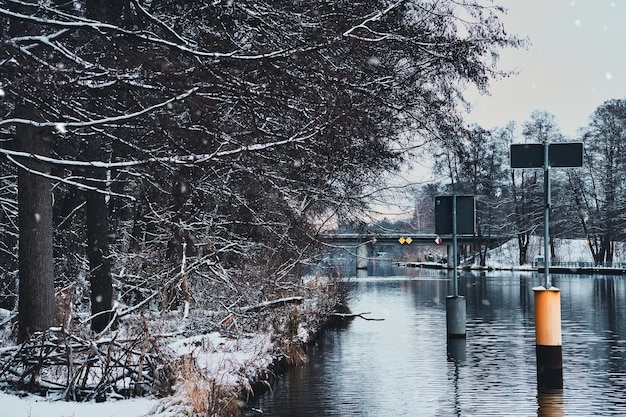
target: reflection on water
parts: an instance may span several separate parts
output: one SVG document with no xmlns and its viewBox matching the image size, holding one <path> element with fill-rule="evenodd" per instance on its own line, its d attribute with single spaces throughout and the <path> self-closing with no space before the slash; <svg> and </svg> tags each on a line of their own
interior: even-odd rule
<svg viewBox="0 0 626 417">
<path fill-rule="evenodd" d="M 393 267 L 388 265 L 371 265 L 369 277 L 350 279 L 351 307 L 354 313 L 370 312 L 370 316 L 384 321 L 354 320 L 347 328 L 327 331 L 311 349 L 309 362 L 303 366 L 290 369 L 277 383 L 272 393 L 262 397 L 253 405 L 267 416 L 382 416 L 538 416 L 545 417 L 626 415 L 626 277 L 553 276 L 554 285 L 561 287 L 563 337 L 564 391 L 562 395 L 537 396 L 536 383 L 532 287 L 539 284 L 542 278 L 538 275 L 505 273 L 478 275 L 467 274 L 460 277 L 461 293 L 467 297 L 467 340 L 446 341 L 445 314 L 445 298 L 449 291 L 446 272 Z"/>
<path fill-rule="evenodd" d="M 562 394 L 538 394 L 537 398 L 538 404 L 538 411 L 537 413 L 538 417 L 560 417 L 565 416 L 564 401 Z"/>
</svg>

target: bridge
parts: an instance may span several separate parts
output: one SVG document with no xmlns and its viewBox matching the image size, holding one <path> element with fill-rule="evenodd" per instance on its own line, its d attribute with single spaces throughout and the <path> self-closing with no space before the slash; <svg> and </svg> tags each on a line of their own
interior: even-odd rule
<svg viewBox="0 0 626 417">
<path fill-rule="evenodd" d="M 344 247 L 351 247 L 356 248 L 357 265 L 357 269 L 366 269 L 369 258 L 374 245 L 378 243 L 387 244 L 393 244 L 429 246 L 446 246 L 449 266 L 452 266 L 452 262 L 453 256 L 452 252 L 453 238 L 451 235 L 442 236 L 432 233 L 411 233 L 396 232 L 392 233 L 323 233 L 319 235 L 320 240 L 329 244 Z M 503 241 L 502 236 L 497 236 L 485 237 L 481 236 L 480 239 L 481 244 L 486 244 L 490 247 L 495 247 Z M 457 241 L 459 245 L 476 243 L 478 237 L 473 235 L 457 235 Z"/>
</svg>

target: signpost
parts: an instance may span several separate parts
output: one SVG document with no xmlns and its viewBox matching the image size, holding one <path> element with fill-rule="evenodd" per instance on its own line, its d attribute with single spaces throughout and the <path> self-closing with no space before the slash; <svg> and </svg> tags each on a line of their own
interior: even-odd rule
<svg viewBox="0 0 626 417">
<path fill-rule="evenodd" d="M 583 163 L 583 144 L 578 142 L 568 143 L 560 143 L 550 144 L 547 140 L 540 144 L 512 144 L 510 148 L 510 158 L 511 168 L 544 168 L 544 243 L 545 265 L 545 288 L 549 288 L 551 284 L 549 269 L 550 265 L 549 246 L 549 211 L 551 207 L 550 176 L 550 168 L 557 167 L 567 168 L 568 167 L 581 167 Z"/>
<path fill-rule="evenodd" d="M 435 233 L 438 235 L 453 235 L 453 268 L 454 272 L 453 281 L 453 295 L 458 297 L 457 261 L 458 255 L 457 234 L 475 234 L 475 201 L 474 196 L 454 196 L 439 196 L 435 197 Z"/>
<path fill-rule="evenodd" d="M 548 167 L 582 167 L 583 144 L 579 142 L 567 143 L 558 143 L 550 144 L 544 141 L 544 144 L 512 144 L 510 156 L 511 160 L 511 168 L 541 168 L 545 166 L 545 148 L 549 147 L 548 156 Z"/>
<path fill-rule="evenodd" d="M 538 389 L 540 393 L 560 392 L 563 388 L 560 289 L 552 286 L 550 274 L 549 221 L 549 214 L 551 206 L 550 179 L 550 170 L 554 167 L 581 167 L 583 163 L 583 143 L 560 143 L 550 144 L 549 140 L 544 140 L 543 144 L 512 144 L 510 150 L 511 168 L 544 168 L 544 273 L 545 283 L 543 287 L 533 287 L 535 306 L 535 321 L 537 372 Z"/>
<path fill-rule="evenodd" d="M 457 217 L 456 221 L 457 231 L 458 234 L 474 234 L 475 228 L 475 200 L 474 196 L 452 195 L 454 196 L 439 196 L 435 197 L 435 233 L 439 235 L 453 234 L 454 220 L 453 221 L 454 211 L 454 204 L 456 200 L 456 213 Z"/>
<path fill-rule="evenodd" d="M 458 295 L 458 273 L 457 269 L 458 249 L 457 234 L 475 234 L 475 203 L 474 196 L 461 196 L 453 195 L 451 196 L 437 196 L 435 199 L 435 231 L 437 235 L 453 234 L 453 295 L 446 297 L 446 313 L 447 333 L 449 338 L 466 337 L 466 302 L 465 297 Z M 436 241 L 440 241 L 439 236 Z"/>
</svg>

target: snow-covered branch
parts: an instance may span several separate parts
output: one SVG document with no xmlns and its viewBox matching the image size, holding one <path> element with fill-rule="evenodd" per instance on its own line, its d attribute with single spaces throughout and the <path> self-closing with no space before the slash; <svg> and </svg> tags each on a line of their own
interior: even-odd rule
<svg viewBox="0 0 626 417">
<path fill-rule="evenodd" d="M 79 182 L 53 175 L 47 173 L 32 169 L 20 163 L 8 154 L 7 157 L 8 160 L 19 168 L 24 170 L 30 173 L 49 179 L 62 182 L 71 186 L 88 191 L 94 191 L 105 195 L 126 198 L 131 200 L 135 200 L 135 197 L 129 195 L 117 193 L 109 190 L 102 190 L 96 187 L 93 187 Z"/>
<path fill-rule="evenodd" d="M 116 116 L 106 117 L 100 119 L 84 121 L 54 122 L 40 122 L 28 119 L 13 118 L 0 120 L 0 126 L 13 125 L 28 125 L 38 127 L 48 127 L 60 129 L 64 129 L 69 127 L 80 128 L 104 125 L 110 125 L 121 122 L 130 120 L 167 106 L 172 103 L 182 100 L 190 96 L 198 90 L 198 86 L 191 89 L 177 96 L 160 103 L 148 107 L 139 111 Z"/>
<path fill-rule="evenodd" d="M 380 33 L 370 28 L 368 24 L 379 20 L 384 16 L 396 8 L 406 0 L 400 0 L 388 6 L 385 10 L 375 13 L 359 24 L 350 28 L 343 33 L 343 36 L 356 38 L 360 40 L 371 42 L 377 42 L 386 40 L 392 38 L 397 38 L 397 35 L 386 33 Z M 373 35 L 373 37 L 362 36 L 354 33 L 360 30 L 362 30 L 369 34 Z"/>
<path fill-rule="evenodd" d="M 139 39 L 155 44 L 170 48 L 202 58 L 229 58 L 239 60 L 256 60 L 290 56 L 295 53 L 300 53 L 308 51 L 315 50 L 318 46 L 297 47 L 281 48 L 263 53 L 254 53 L 246 54 L 239 50 L 235 50 L 228 52 L 214 52 L 201 50 L 190 47 L 187 42 L 183 44 L 167 40 L 145 31 L 133 31 L 125 29 L 115 25 L 71 15 L 71 20 L 60 20 L 19 13 L 4 8 L 0 8 L 0 16 L 3 16 L 48 26 L 77 29 L 86 29 L 93 30 L 104 33 L 115 33 L 133 37 Z M 181 37 L 177 35 L 176 38 L 181 40 Z M 172 29 L 167 31 L 172 34 Z"/>
<path fill-rule="evenodd" d="M 230 157 L 247 152 L 259 152 L 266 151 L 282 146 L 305 142 L 315 136 L 315 132 L 309 132 L 301 136 L 297 135 L 283 140 L 265 143 L 246 145 L 237 147 L 229 150 L 218 151 L 207 154 L 198 154 L 148 158 L 139 160 L 111 162 L 95 161 L 85 161 L 65 160 L 48 157 L 27 152 L 15 151 L 8 149 L 0 149 L 0 153 L 9 157 L 26 158 L 31 159 L 53 165 L 78 168 L 85 167 L 103 169 L 116 169 L 136 167 L 146 165 L 157 162 L 159 163 L 177 165 L 192 165 L 205 163 L 214 160 L 218 160 L 225 157 Z M 45 126 L 49 126 L 53 123 L 41 123 Z"/>
</svg>

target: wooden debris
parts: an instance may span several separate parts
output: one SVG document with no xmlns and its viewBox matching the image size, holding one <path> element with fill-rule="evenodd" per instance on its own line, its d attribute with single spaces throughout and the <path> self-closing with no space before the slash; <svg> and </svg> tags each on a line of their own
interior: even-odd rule
<svg viewBox="0 0 626 417">
<path fill-rule="evenodd" d="M 294 296 L 292 297 L 287 297 L 270 301 L 266 301 L 261 303 L 250 306 L 246 306 L 239 309 L 240 312 L 255 312 L 263 310 L 267 308 L 274 308 L 283 306 L 289 304 L 300 304 L 304 301 L 304 297 L 300 296 Z"/>
<path fill-rule="evenodd" d="M 382 318 L 373 318 L 365 317 L 364 315 L 368 314 L 372 314 L 370 312 L 356 313 L 357 314 L 349 313 L 336 313 L 338 312 L 331 314 L 331 316 L 340 318 L 345 319 L 352 319 L 358 317 L 359 317 L 365 320 L 372 321 L 383 321 L 386 319 Z"/>
<path fill-rule="evenodd" d="M 155 343 L 158 336 L 141 333 L 134 337 L 120 339 L 117 332 L 113 337 L 94 340 L 85 339 L 69 333 L 60 326 L 35 334 L 21 345 L 0 350 L 0 384 L 11 386 L 17 389 L 27 389 L 32 392 L 47 393 L 58 393 L 68 400 L 81 401 L 102 401 L 108 396 L 126 397 L 142 395 L 149 391 L 159 391 L 163 385 L 161 367 L 163 361 L 162 352 L 158 352 Z"/>
</svg>

